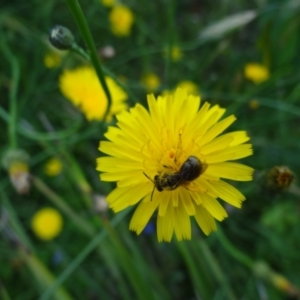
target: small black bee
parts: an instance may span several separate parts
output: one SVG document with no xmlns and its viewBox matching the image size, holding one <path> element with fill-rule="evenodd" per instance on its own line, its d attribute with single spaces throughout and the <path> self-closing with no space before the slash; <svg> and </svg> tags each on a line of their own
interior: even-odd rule
<svg viewBox="0 0 300 300">
<path fill-rule="evenodd" d="M 190 182 L 196 179 L 205 170 L 205 166 L 202 164 L 198 158 L 194 156 L 190 156 L 182 165 L 179 171 L 171 174 L 166 173 L 162 175 L 155 175 L 153 181 L 144 173 L 150 180 L 154 182 L 154 187 L 152 192 L 151 199 L 152 200 L 153 193 L 155 188 L 160 192 L 164 190 L 173 190 L 177 188 L 181 185 L 187 182 Z"/>
</svg>

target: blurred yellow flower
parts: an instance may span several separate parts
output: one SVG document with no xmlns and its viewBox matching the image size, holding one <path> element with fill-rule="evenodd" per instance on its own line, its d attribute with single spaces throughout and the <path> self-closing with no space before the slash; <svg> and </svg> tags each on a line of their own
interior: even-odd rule
<svg viewBox="0 0 300 300">
<path fill-rule="evenodd" d="M 159 87 L 161 83 L 159 78 L 156 74 L 152 73 L 148 73 L 144 75 L 141 80 L 142 84 L 147 88 L 147 91 L 151 92 L 155 91 Z"/>
<path fill-rule="evenodd" d="M 111 27 L 111 30 L 113 34 L 120 37 L 124 36 L 128 36 L 131 32 L 131 30 L 134 20 L 134 16 L 131 10 L 127 6 L 123 5 L 115 5 L 112 9 L 109 15 L 109 19 Z"/>
<path fill-rule="evenodd" d="M 50 240 L 54 238 L 59 235 L 62 229 L 63 224 L 63 220 L 61 215 L 56 209 L 47 207 L 48 208 L 43 208 L 36 212 L 32 219 L 31 224 L 32 229 L 36 236 L 43 240 Z"/>
<path fill-rule="evenodd" d="M 115 0 L 100 0 L 100 2 L 101 2 L 103 6 L 110 7 L 111 7 L 115 4 Z"/>
<path fill-rule="evenodd" d="M 44 64 L 48 69 L 59 67 L 61 65 L 62 59 L 61 55 L 53 51 L 46 53 L 44 57 Z"/>
<path fill-rule="evenodd" d="M 187 91 L 187 94 L 191 95 L 195 95 L 199 94 L 199 90 L 197 85 L 193 82 L 188 80 L 184 80 L 184 81 L 179 82 L 177 86 L 177 88 L 179 88 L 183 89 Z"/>
<path fill-rule="evenodd" d="M 173 61 L 177 61 L 181 59 L 183 55 L 183 53 L 181 49 L 177 46 L 173 46 L 171 50 L 171 56 Z"/>
<path fill-rule="evenodd" d="M 50 158 L 45 165 L 44 169 L 44 173 L 49 176 L 56 176 L 60 174 L 62 170 L 63 167 L 61 161 L 59 159 L 55 158 Z"/>
<path fill-rule="evenodd" d="M 246 78 L 252 81 L 256 84 L 258 84 L 267 80 L 268 80 L 269 76 L 269 72 L 268 68 L 260 64 L 256 63 L 247 63 L 244 69 L 244 74 Z"/>
<path fill-rule="evenodd" d="M 60 75 L 59 82 L 60 89 L 64 96 L 68 99 L 83 112 L 88 120 L 102 120 L 108 103 L 106 96 L 95 71 L 91 66 L 84 66 L 71 70 L 66 70 Z M 127 105 L 125 101 L 127 99 L 127 95 L 123 89 L 119 86 L 116 83 L 113 79 L 107 76 L 106 80 L 112 99 L 112 105 L 109 113 L 107 117 L 107 121 L 111 120 L 113 115 L 127 108 Z"/>
<path fill-rule="evenodd" d="M 169 96 L 173 94 L 176 90 L 178 88 L 182 89 L 186 91 L 188 95 L 199 95 L 199 89 L 197 85 L 193 82 L 188 80 L 185 80 L 178 83 L 175 89 L 169 90 L 167 89 L 162 91 L 161 93 L 163 97 Z"/>
<path fill-rule="evenodd" d="M 253 99 L 251 100 L 250 100 L 248 104 L 251 109 L 254 110 L 258 109 L 260 105 L 258 100 L 254 99 Z"/>
</svg>

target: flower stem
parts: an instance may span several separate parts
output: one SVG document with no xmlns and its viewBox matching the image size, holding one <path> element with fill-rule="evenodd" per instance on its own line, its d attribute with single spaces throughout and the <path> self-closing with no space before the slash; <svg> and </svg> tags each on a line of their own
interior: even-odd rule
<svg viewBox="0 0 300 300">
<path fill-rule="evenodd" d="M 226 278 L 212 252 L 203 239 L 199 239 L 198 246 L 201 250 L 203 257 L 211 268 L 211 270 L 217 280 L 219 285 L 223 288 L 225 293 L 226 293 L 226 299 L 230 299 L 233 300 L 237 299 L 228 282 Z"/>
<path fill-rule="evenodd" d="M 166 51 L 165 68 L 165 80 L 168 87 L 169 84 L 169 77 L 171 73 L 172 55 L 172 49 L 174 42 L 174 18 L 175 12 L 176 0 L 171 0 L 169 5 L 168 6 L 167 16 L 168 24 L 168 33 L 167 42 L 168 42 Z"/>
<path fill-rule="evenodd" d="M 238 261 L 240 262 L 251 269 L 252 271 L 253 265 L 254 263 L 252 259 L 246 255 L 232 244 L 230 242 L 224 234 L 221 228 L 222 227 L 219 227 L 216 233 L 216 235 L 218 239 L 221 243 L 225 250 L 234 258 Z"/>
<path fill-rule="evenodd" d="M 39 300 L 45 300 L 52 299 L 53 294 L 71 275 L 80 265 L 87 257 L 90 253 L 96 249 L 102 241 L 106 238 L 108 234 L 107 230 L 101 230 L 85 247 L 75 258 L 64 270 L 58 277 L 51 287 L 44 291 L 42 295 Z M 114 227 L 120 223 L 129 212 L 127 211 L 120 213 L 111 220 L 111 225 Z"/>
<path fill-rule="evenodd" d="M 105 79 L 104 74 L 102 70 L 101 64 L 99 60 L 95 44 L 93 39 L 85 17 L 80 6 L 79 2 L 76 0 L 66 0 L 67 3 L 74 17 L 83 38 L 88 48 L 91 61 L 95 69 L 101 84 L 102 85 L 107 98 L 108 103 L 105 114 L 103 119 L 105 120 L 109 112 L 111 106 L 111 102 L 112 102 L 110 93 L 107 85 Z"/>
<path fill-rule="evenodd" d="M 129 99 L 133 102 L 132 104 L 138 103 L 139 100 L 137 98 L 123 82 L 111 71 L 106 67 L 104 66 L 102 66 L 103 73 L 109 76 L 120 86 L 124 89 L 129 96 Z M 80 56 L 89 62 L 91 62 L 91 58 L 88 53 L 77 44 L 73 42 L 71 50 L 72 51 Z"/>
<path fill-rule="evenodd" d="M 95 233 L 94 229 L 90 225 L 90 224 L 83 219 L 79 216 L 78 216 L 76 212 L 72 210 L 72 208 L 68 206 L 64 200 L 52 190 L 42 181 L 38 178 L 33 176 L 32 180 L 35 187 L 43 194 L 55 205 L 65 214 L 70 218 L 79 229 L 89 237 L 93 237 Z"/>
<path fill-rule="evenodd" d="M 16 149 L 17 147 L 16 125 L 17 121 L 17 93 L 20 76 L 19 64 L 18 61 L 12 53 L 8 46 L 8 45 L 5 40 L 3 42 L 3 38 L 2 36 L 2 41 L 0 45 L 0 47 L 3 52 L 6 59 L 10 62 L 11 66 L 12 77 L 9 92 L 9 111 L 10 115 L 8 125 L 8 132 L 10 147 L 10 149 Z"/>
</svg>

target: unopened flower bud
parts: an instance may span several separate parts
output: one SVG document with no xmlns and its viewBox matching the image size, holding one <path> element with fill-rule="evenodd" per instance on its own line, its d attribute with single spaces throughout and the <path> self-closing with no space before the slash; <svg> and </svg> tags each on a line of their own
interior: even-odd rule
<svg viewBox="0 0 300 300">
<path fill-rule="evenodd" d="M 67 50 L 71 48 L 74 42 L 74 37 L 72 33 L 68 28 L 59 25 L 55 25 L 50 31 L 49 36 L 49 40 L 52 45 L 56 48 L 60 50 Z"/>
<path fill-rule="evenodd" d="M 29 191 L 30 187 L 30 179 L 29 168 L 28 164 L 29 158 L 28 154 L 24 151 L 20 149 L 15 150 L 9 150 L 4 156 L 2 160 L 2 164 L 4 168 L 8 171 L 10 178 L 12 184 L 16 190 L 20 194 L 25 194 Z"/>
<path fill-rule="evenodd" d="M 267 172 L 267 173 L 265 177 L 265 185 L 269 190 L 276 191 L 280 191 L 287 190 L 291 185 L 295 178 L 295 177 L 291 170 L 286 166 L 276 166 Z"/>
</svg>

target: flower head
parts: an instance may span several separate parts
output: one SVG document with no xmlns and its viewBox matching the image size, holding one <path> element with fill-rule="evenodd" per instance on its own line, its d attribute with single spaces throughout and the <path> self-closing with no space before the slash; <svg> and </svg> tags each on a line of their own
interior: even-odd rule
<svg viewBox="0 0 300 300">
<path fill-rule="evenodd" d="M 157 89 L 160 85 L 160 80 L 158 76 L 156 74 L 152 73 L 148 73 L 143 76 L 141 81 L 142 83 L 147 89 L 150 92 L 157 90 Z"/>
<path fill-rule="evenodd" d="M 186 90 L 188 94 L 197 95 L 198 93 L 199 88 L 198 87 L 194 82 L 188 80 L 184 80 L 184 81 L 179 82 L 177 86 L 179 88 L 184 89 Z"/>
<path fill-rule="evenodd" d="M 59 78 L 61 92 L 67 98 L 76 106 L 78 106 L 85 115 L 88 120 L 102 120 L 108 103 L 107 98 L 94 69 L 89 66 L 85 66 L 72 70 L 65 70 Z M 106 82 L 110 91 L 112 99 L 112 106 L 107 118 L 109 120 L 117 113 L 128 107 L 124 101 L 127 99 L 127 95 L 122 88 L 118 86 L 112 78 L 106 76 Z"/>
<path fill-rule="evenodd" d="M 112 209 L 117 212 L 135 204 L 139 203 L 130 223 L 130 229 L 139 234 L 143 231 L 153 213 L 157 210 L 157 235 L 159 241 L 170 241 L 174 232 L 178 240 L 191 239 L 191 228 L 190 219 L 192 215 L 205 234 L 216 230 L 215 219 L 222 221 L 227 215 L 226 211 L 217 200 L 218 197 L 236 207 L 241 207 L 241 202 L 245 200 L 244 196 L 234 187 L 221 179 L 228 179 L 242 181 L 252 180 L 253 168 L 231 161 L 248 156 L 252 154 L 252 144 L 246 143 L 249 139 L 245 131 L 237 131 L 220 135 L 236 118 L 232 115 L 220 121 L 226 109 L 204 103 L 200 109 L 200 97 L 188 95 L 185 90 L 177 89 L 173 95 L 156 98 L 152 95 L 148 95 L 149 113 L 142 105 L 138 104 L 128 112 L 124 111 L 117 115 L 117 127 L 109 127 L 108 132 L 104 136 L 110 141 L 101 141 L 99 150 L 108 155 L 97 159 L 97 170 L 103 172 L 99 178 L 104 181 L 117 181 L 117 186 L 107 197 L 107 201 Z"/>
<path fill-rule="evenodd" d="M 60 174 L 62 170 L 63 166 L 60 160 L 56 158 L 50 158 L 45 165 L 44 169 L 44 173 L 49 176 L 56 176 Z"/>
<path fill-rule="evenodd" d="M 276 166 L 271 169 L 265 174 L 265 186 L 270 190 L 277 191 L 281 191 L 286 190 L 290 187 L 293 182 L 295 178 L 295 176 L 291 170 L 286 166 Z"/>
<path fill-rule="evenodd" d="M 100 0 L 100 2 L 101 2 L 103 6 L 110 7 L 111 7 L 115 4 L 115 0 Z"/>
<path fill-rule="evenodd" d="M 251 99 L 248 104 L 251 109 L 254 110 L 258 109 L 260 105 L 259 101 L 255 99 Z"/>
<path fill-rule="evenodd" d="M 170 54 L 172 61 L 176 62 L 180 60 L 182 58 L 183 54 L 183 53 L 180 47 L 179 47 L 175 45 L 171 47 Z M 169 50 L 167 49 L 165 49 L 164 54 L 167 55 L 169 54 Z"/>
<path fill-rule="evenodd" d="M 115 5 L 112 9 L 109 15 L 109 19 L 111 27 L 111 30 L 113 34 L 120 37 L 127 36 L 131 33 L 131 29 L 134 21 L 134 16 L 131 10 L 127 6 L 123 5 Z"/>
<path fill-rule="evenodd" d="M 45 67 L 50 69 L 59 67 L 61 64 L 62 60 L 62 56 L 57 53 L 53 51 L 48 51 L 50 52 L 46 53 L 43 60 Z"/>
<path fill-rule="evenodd" d="M 258 84 L 268 80 L 269 76 L 269 70 L 264 66 L 260 64 L 256 63 L 249 63 L 245 66 L 244 70 L 244 74 L 246 78 L 252 81 L 256 84 Z"/>
<path fill-rule="evenodd" d="M 173 61 L 178 61 L 182 58 L 183 54 L 182 50 L 177 46 L 173 46 L 171 50 L 171 56 Z"/>
<path fill-rule="evenodd" d="M 46 207 L 48 208 L 43 208 L 36 212 L 32 219 L 31 224 L 32 229 L 36 236 L 43 240 L 50 240 L 58 236 L 62 229 L 63 221 L 61 214 L 56 210 L 57 209 Z"/>
</svg>

